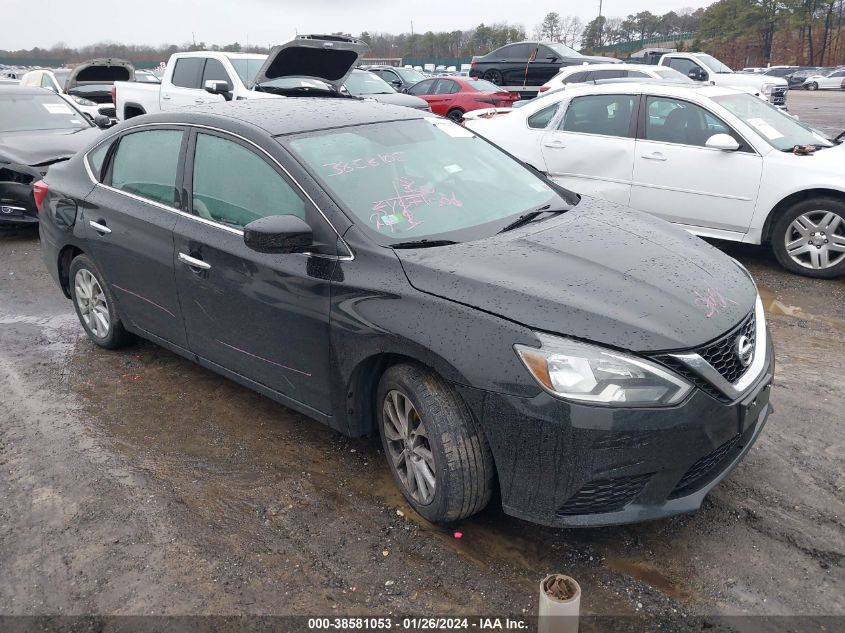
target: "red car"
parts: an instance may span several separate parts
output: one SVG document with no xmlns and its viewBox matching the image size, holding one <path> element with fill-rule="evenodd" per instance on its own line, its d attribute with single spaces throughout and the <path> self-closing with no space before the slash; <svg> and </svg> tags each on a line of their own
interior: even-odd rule
<svg viewBox="0 0 845 633">
<path fill-rule="evenodd" d="M 433 113 L 458 121 L 462 119 L 464 113 L 471 110 L 495 107 L 511 107 L 514 101 L 519 99 L 519 94 L 504 91 L 494 84 L 485 80 L 459 77 L 442 77 L 423 80 L 408 89 L 407 93 L 424 99 L 429 105 Z"/>
</svg>

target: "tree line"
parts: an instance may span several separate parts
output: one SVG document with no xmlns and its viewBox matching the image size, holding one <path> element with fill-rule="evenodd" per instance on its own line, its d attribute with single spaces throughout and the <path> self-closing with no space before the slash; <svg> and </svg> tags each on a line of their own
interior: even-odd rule
<svg viewBox="0 0 845 633">
<path fill-rule="evenodd" d="M 535 38 L 560 42 L 585 52 L 597 52 L 608 46 L 660 37 L 667 38 L 666 46 L 673 46 L 671 38 L 693 33 L 691 49 L 708 51 L 733 66 L 763 65 L 767 63 L 822 65 L 845 64 L 844 0 L 719 0 L 704 9 L 684 8 L 658 15 L 646 10 L 625 17 L 599 16 L 585 24 L 579 17 L 551 12 L 530 32 Z M 390 34 L 365 31 L 356 35 L 370 44 L 370 57 L 459 60 L 485 54 L 503 45 L 526 39 L 528 34 L 524 26 L 505 22 L 482 23 L 471 29 L 434 32 Z M 59 59 L 69 64 L 97 57 L 119 57 L 135 62 L 155 62 L 167 60 L 172 53 L 195 50 L 210 50 L 267 53 L 269 46 L 253 45 L 248 47 L 237 42 L 221 46 L 202 42 L 155 46 L 133 45 L 105 42 L 74 48 L 60 42 L 47 49 L 36 48 L 14 51 L 0 50 L 0 57 L 8 59 Z"/>
</svg>

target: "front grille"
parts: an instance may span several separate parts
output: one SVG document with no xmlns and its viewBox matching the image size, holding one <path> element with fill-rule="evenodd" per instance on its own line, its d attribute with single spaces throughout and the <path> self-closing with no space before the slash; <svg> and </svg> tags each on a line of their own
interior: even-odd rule
<svg viewBox="0 0 845 633">
<path fill-rule="evenodd" d="M 116 115 L 116 111 L 115 107 L 100 107 L 97 112 L 101 115 L 106 116 L 114 119 Z"/>
<path fill-rule="evenodd" d="M 769 98 L 770 102 L 774 105 L 785 105 L 786 103 L 788 88 L 787 86 L 778 86 L 773 88 Z"/>
<path fill-rule="evenodd" d="M 700 489 L 712 480 L 721 470 L 723 463 L 732 456 L 741 436 L 738 434 L 707 455 L 701 458 L 692 465 L 675 487 L 669 497 L 671 499 L 681 497 L 692 493 Z"/>
<path fill-rule="evenodd" d="M 570 515 L 593 514 L 618 511 L 631 502 L 634 497 L 640 493 L 653 474 L 640 475 L 611 479 L 595 480 L 586 484 L 557 511 L 557 515 Z"/>
<path fill-rule="evenodd" d="M 730 398 L 728 397 L 709 382 L 693 371 L 684 363 L 670 356 L 659 356 L 657 359 L 676 373 L 712 397 L 722 402 L 730 402 Z"/>
<path fill-rule="evenodd" d="M 743 365 L 736 350 L 736 340 L 743 335 L 749 338 L 753 350 L 756 339 L 756 322 L 754 312 L 751 312 L 739 326 L 721 338 L 700 350 L 695 350 L 701 356 L 729 382 L 733 384 L 746 370 L 747 366 Z"/>
</svg>

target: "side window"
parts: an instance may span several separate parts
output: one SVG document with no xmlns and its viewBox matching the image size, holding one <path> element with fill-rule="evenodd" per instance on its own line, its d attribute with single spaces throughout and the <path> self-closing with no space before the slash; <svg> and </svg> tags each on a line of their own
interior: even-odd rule
<svg viewBox="0 0 845 633">
<path fill-rule="evenodd" d="M 240 229 L 252 221 L 266 216 L 291 214 L 306 220 L 305 203 L 287 182 L 259 155 L 237 143 L 217 136 L 200 133 L 197 137 L 194 159 L 192 194 L 193 212 L 200 217 Z"/>
<path fill-rule="evenodd" d="M 88 160 L 89 166 L 95 177 L 98 181 L 102 181 L 102 176 L 104 172 L 103 168 L 105 159 L 112 144 L 110 141 L 109 143 L 105 143 L 93 151 L 88 156 Z"/>
<path fill-rule="evenodd" d="M 432 94 L 432 89 L 434 85 L 436 80 L 425 80 L 416 84 L 409 89 L 409 93 L 413 95 L 427 95 Z"/>
<path fill-rule="evenodd" d="M 694 69 L 698 70 L 699 66 L 690 60 L 682 58 L 670 58 L 669 62 L 669 66 L 686 76 L 689 76 L 689 72 Z"/>
<path fill-rule="evenodd" d="M 200 88 L 200 75 L 205 59 L 198 57 L 184 57 L 176 60 L 174 69 L 171 81 L 175 86 L 187 88 Z"/>
<path fill-rule="evenodd" d="M 516 50 L 516 45 L 502 47 L 502 48 L 495 52 L 495 57 L 498 59 L 508 59 L 514 57 Z"/>
<path fill-rule="evenodd" d="M 128 134 L 122 137 L 111 164 L 111 186 L 116 189 L 144 197 L 153 201 L 175 207 L 178 206 L 177 179 L 178 164 L 183 136 L 183 132 L 178 130 L 147 130 Z"/>
<path fill-rule="evenodd" d="M 636 97 L 629 95 L 591 95 L 572 99 L 568 107 L 561 127 L 564 131 L 622 137 L 629 137 L 631 118 L 635 108 Z"/>
<path fill-rule="evenodd" d="M 838 71 L 829 76 L 833 77 L 845 77 L 845 71 Z"/>
<path fill-rule="evenodd" d="M 640 71 L 630 70 L 625 72 L 627 77 L 632 78 L 649 78 L 649 75 Z"/>
<path fill-rule="evenodd" d="M 563 79 L 563 84 L 576 83 L 581 83 L 585 81 L 588 74 L 588 71 L 579 71 L 581 72 L 576 72 Z"/>
<path fill-rule="evenodd" d="M 549 62 L 553 59 L 559 59 L 559 56 L 553 51 L 549 48 L 545 46 L 538 47 L 537 58 L 536 56 L 537 61 Z"/>
<path fill-rule="evenodd" d="M 590 79 L 597 80 L 607 79 L 622 78 L 626 76 L 626 71 L 622 70 L 601 70 L 597 71 L 593 71 L 592 75 Z"/>
<path fill-rule="evenodd" d="M 703 108 L 692 103 L 670 98 L 649 96 L 647 100 L 646 125 L 644 138 L 648 140 L 704 147 L 708 139 L 715 134 L 723 133 L 733 136 L 738 142 L 743 143 L 723 122 Z"/>
<path fill-rule="evenodd" d="M 40 86 L 41 87 L 49 89 L 55 92 L 56 88 L 48 73 L 45 72 L 41 75 Z"/>
<path fill-rule="evenodd" d="M 527 61 L 534 50 L 536 46 L 529 44 L 516 44 L 508 48 L 511 49 L 504 58 L 521 61 Z"/>
<path fill-rule="evenodd" d="M 445 95 L 454 93 L 458 91 L 458 86 L 456 82 L 449 80 L 443 79 L 438 80 L 438 81 L 433 94 L 440 95 Z"/>
<path fill-rule="evenodd" d="M 201 82 L 199 87 L 204 87 L 207 81 L 211 80 L 222 81 L 226 81 L 229 91 L 233 88 L 230 77 L 222 63 L 216 59 L 209 58 L 206 61 Z"/>
<path fill-rule="evenodd" d="M 547 127 L 558 110 L 559 104 L 555 104 L 542 109 L 529 117 L 528 117 L 527 122 L 528 126 L 533 129 L 543 129 Z"/>
</svg>

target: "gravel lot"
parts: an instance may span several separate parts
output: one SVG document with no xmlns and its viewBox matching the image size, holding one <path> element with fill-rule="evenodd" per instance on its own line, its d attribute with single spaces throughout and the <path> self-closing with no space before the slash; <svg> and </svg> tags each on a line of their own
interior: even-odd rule
<svg viewBox="0 0 845 633">
<path fill-rule="evenodd" d="M 721 245 L 750 268 L 762 289 L 777 350 L 777 379 L 771 395 L 775 411 L 755 448 L 695 515 L 632 526 L 586 530 L 551 530 L 506 517 L 495 507 L 449 530 L 425 523 L 401 500 L 374 440 L 351 440 L 147 342 L 116 352 L 101 351 L 85 338 L 71 307 L 43 269 L 36 233 L 0 233 L 0 554 L 0 614 L 279 614 L 535 614 L 537 582 L 548 572 L 568 572 L 583 585 L 582 613 L 605 615 L 647 614 L 676 630 L 685 617 L 723 615 L 831 615 L 845 617 L 845 448 L 842 441 L 845 418 L 845 280 L 815 281 L 788 275 L 763 249 Z M 789 108 L 803 119 L 835 133 L 845 128 L 845 92 L 791 92 Z"/>
</svg>

